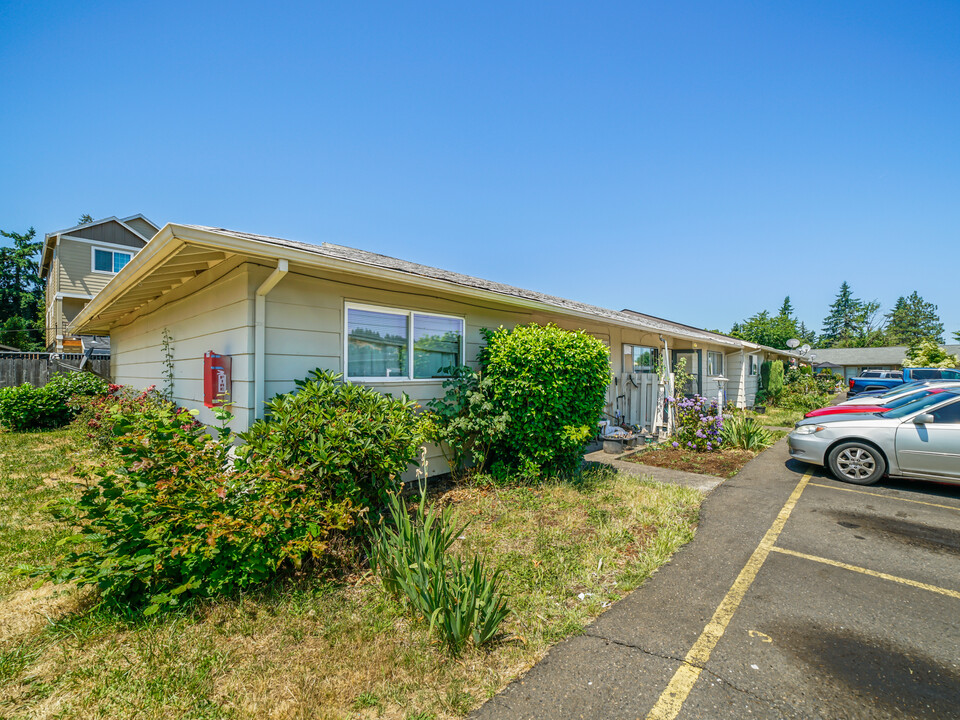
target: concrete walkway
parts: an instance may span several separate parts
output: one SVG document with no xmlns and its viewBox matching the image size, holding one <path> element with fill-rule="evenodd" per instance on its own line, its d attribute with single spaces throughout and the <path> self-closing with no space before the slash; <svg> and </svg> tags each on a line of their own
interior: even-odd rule
<svg viewBox="0 0 960 720">
<path fill-rule="evenodd" d="M 621 459 L 625 455 L 614 455 L 600 450 L 584 455 L 584 461 L 608 465 L 621 472 L 632 475 L 644 476 L 661 483 L 678 485 L 694 488 L 707 494 L 723 482 L 723 478 L 646 465 Z"/>
</svg>

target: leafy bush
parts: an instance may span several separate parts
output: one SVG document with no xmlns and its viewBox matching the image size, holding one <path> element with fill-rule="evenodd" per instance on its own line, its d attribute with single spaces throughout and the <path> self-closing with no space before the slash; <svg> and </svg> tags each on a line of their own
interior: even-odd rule
<svg viewBox="0 0 960 720">
<path fill-rule="evenodd" d="M 458 477 L 469 466 L 479 471 L 483 469 L 499 436 L 505 432 L 510 418 L 508 413 L 494 411 L 493 381 L 465 365 L 452 368 L 451 377 L 443 382 L 445 397 L 430 401 L 431 417 L 426 429 L 430 440 L 438 444 L 444 454 L 454 477 Z"/>
<path fill-rule="evenodd" d="M 948 353 L 935 341 L 928 338 L 910 346 L 903 362 L 903 367 L 960 368 L 960 357 Z"/>
<path fill-rule="evenodd" d="M 493 638 L 499 626 L 509 613 L 505 598 L 499 591 L 500 572 L 488 574 L 482 561 L 476 557 L 469 564 L 446 553 L 465 527 L 457 528 L 452 524 L 452 509 L 427 508 L 423 496 L 415 518 L 411 517 L 399 496 L 391 495 L 388 504 L 388 523 L 381 519 L 380 525 L 374 529 L 370 557 L 371 568 L 380 576 L 385 588 L 397 598 L 404 598 L 413 611 L 428 622 L 451 652 L 459 653 L 470 640 L 477 647 Z"/>
<path fill-rule="evenodd" d="M 109 390 L 110 385 L 108 381 L 101 377 L 90 372 L 68 372 L 55 374 L 49 381 L 46 387 L 51 387 L 57 390 L 66 401 L 75 396 L 101 396 L 106 394 Z"/>
<path fill-rule="evenodd" d="M 843 376 L 824 369 L 814 376 L 819 392 L 826 394 L 832 395 L 838 392 L 842 389 Z"/>
<path fill-rule="evenodd" d="M 485 333 L 487 344 L 480 354 L 481 371 L 489 381 L 494 415 L 509 415 L 502 432 L 498 432 L 494 449 L 495 469 L 509 472 L 518 470 L 527 475 L 570 472 L 576 468 L 584 444 L 595 432 L 598 419 L 602 413 L 610 377 L 609 351 L 601 341 L 581 331 L 566 331 L 552 325 L 529 324 Z"/>
<path fill-rule="evenodd" d="M 92 471 L 96 481 L 77 499 L 65 499 L 55 508 L 56 517 L 81 527 L 79 532 L 64 542 L 84 543 L 45 571 L 54 581 L 96 586 L 107 603 L 122 610 L 144 610 L 147 615 L 192 596 L 228 594 L 257 585 L 273 577 L 282 566 L 298 566 L 308 558 L 327 558 L 337 537 L 354 526 L 359 510 L 349 498 L 333 498 L 327 488 L 308 483 L 301 468 L 283 469 L 262 458 L 249 458 L 244 469 L 230 469 L 229 455 L 233 438 L 226 426 L 230 414 L 220 414 L 224 424 L 215 437 L 187 411 L 149 392 L 140 395 L 137 413 L 120 401 L 107 406 L 103 426 L 113 430 L 120 467 L 103 466 Z"/>
<path fill-rule="evenodd" d="M 731 447 L 745 450 L 758 451 L 770 446 L 773 441 L 773 435 L 756 419 L 737 414 L 725 420 L 721 431 L 721 435 L 724 445 Z"/>
<path fill-rule="evenodd" d="M 399 487 L 399 477 L 416 459 L 419 447 L 423 441 L 423 428 L 415 413 L 416 405 L 405 396 L 398 400 L 362 386 L 340 382 L 341 375 L 319 370 L 311 371 L 308 379 L 297 381 L 297 391 L 276 397 L 267 403 L 268 419 L 256 421 L 241 437 L 244 445 L 238 452 L 243 464 L 248 460 L 255 465 L 268 460 L 276 468 L 296 468 L 315 493 L 366 507 L 386 502 L 388 491 Z"/>
<path fill-rule="evenodd" d="M 73 396 L 95 396 L 107 392 L 108 384 L 105 380 L 91 373 L 74 372 L 54 375 L 46 385 L 37 387 L 28 383 L 13 387 L 0 388 L 0 425 L 14 431 L 21 431 L 56 428 L 68 423 L 77 412 L 70 402 Z"/>
<path fill-rule="evenodd" d="M 690 398 L 666 398 L 674 407 L 676 422 L 676 428 L 671 447 L 693 449 L 701 452 L 719 450 L 722 444 L 722 432 L 724 421 L 715 403 L 700 395 L 695 395 Z"/>
<path fill-rule="evenodd" d="M 62 396 L 57 390 L 45 386 L 37 387 L 27 383 L 19 386 L 0 388 L 0 424 L 12 431 L 21 431 L 56 428 L 68 422 L 71 416 L 69 408 L 64 404 Z"/>
</svg>

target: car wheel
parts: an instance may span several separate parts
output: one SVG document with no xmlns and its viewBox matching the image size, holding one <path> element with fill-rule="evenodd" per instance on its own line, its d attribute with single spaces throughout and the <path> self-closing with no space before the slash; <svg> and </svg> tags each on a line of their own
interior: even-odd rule
<svg viewBox="0 0 960 720">
<path fill-rule="evenodd" d="M 886 470 L 886 464 L 881 453 L 871 445 L 859 442 L 846 442 L 839 445 L 830 452 L 828 458 L 828 464 L 831 471 L 836 478 L 842 481 L 860 485 L 871 485 L 880 480 Z"/>
</svg>

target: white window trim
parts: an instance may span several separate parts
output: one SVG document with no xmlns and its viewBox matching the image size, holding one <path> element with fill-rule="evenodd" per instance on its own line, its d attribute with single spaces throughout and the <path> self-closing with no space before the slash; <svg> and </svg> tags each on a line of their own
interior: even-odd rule
<svg viewBox="0 0 960 720">
<path fill-rule="evenodd" d="M 118 250 L 113 247 L 102 245 L 93 245 L 91 248 L 91 252 L 90 256 L 91 260 L 91 272 L 98 274 L 114 276 L 119 271 L 109 271 L 97 270 L 95 267 L 95 254 L 97 250 L 111 253 L 111 255 L 121 253 L 129 255 L 128 263 L 132 260 L 135 253 L 132 248 L 124 251 Z M 113 262 L 111 262 L 111 266 L 113 266 Z"/>
<path fill-rule="evenodd" d="M 459 364 L 465 364 L 466 335 L 466 322 L 464 317 L 425 310 L 416 310 L 349 302 L 345 302 L 343 317 L 343 361 L 344 377 L 347 381 L 380 384 L 421 383 L 441 383 L 448 378 L 413 378 L 414 366 L 413 359 L 414 355 L 413 320 L 413 315 L 422 315 L 459 320 L 461 324 L 461 336 Z M 407 317 L 408 376 L 402 377 L 389 377 L 349 376 L 349 326 L 348 311 L 352 309 L 370 311 Z"/>
<path fill-rule="evenodd" d="M 705 363 L 706 361 L 706 369 L 705 376 L 710 377 L 719 377 L 723 375 L 724 354 L 719 351 L 708 351 L 706 353 Z M 710 360 L 711 355 L 718 356 L 720 365 L 719 373 L 715 372 L 711 373 Z M 712 369 L 716 371 L 716 368 Z"/>
<path fill-rule="evenodd" d="M 759 375 L 760 361 L 760 357 L 755 354 L 750 354 L 748 357 L 748 364 L 747 373 L 749 377 L 756 377 Z"/>
<path fill-rule="evenodd" d="M 660 347 L 644 345 L 637 343 L 624 342 L 622 345 L 624 349 L 623 357 L 627 357 L 626 348 L 630 348 L 630 354 L 631 360 L 629 365 L 629 369 L 625 369 L 624 372 L 632 373 L 636 372 L 640 374 L 656 374 L 656 360 L 654 359 L 650 370 L 642 370 L 638 371 L 634 369 L 635 356 L 635 348 L 642 348 L 650 351 L 655 355 L 660 352 Z"/>
</svg>

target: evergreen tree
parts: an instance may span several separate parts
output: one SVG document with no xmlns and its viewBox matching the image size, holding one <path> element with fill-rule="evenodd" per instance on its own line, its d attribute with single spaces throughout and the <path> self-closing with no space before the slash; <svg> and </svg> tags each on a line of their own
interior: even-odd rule
<svg viewBox="0 0 960 720">
<path fill-rule="evenodd" d="M 830 307 L 830 312 L 823 322 L 823 331 L 819 340 L 820 347 L 866 347 L 885 344 L 882 319 L 878 320 L 879 303 L 875 301 L 866 302 L 854 297 L 849 284 L 844 280 L 834 302 Z"/>
<path fill-rule="evenodd" d="M 44 340 L 42 322 L 38 319 L 42 316 L 43 300 L 43 288 L 39 273 L 39 253 L 42 243 L 35 239 L 35 230 L 31 227 L 24 233 L 0 231 L 0 236 L 13 241 L 12 246 L 0 248 L 0 330 L 8 342 L 3 342 L 28 350 L 41 348 Z"/>
<path fill-rule="evenodd" d="M 937 312 L 937 306 L 924 300 L 914 291 L 908 298 L 902 296 L 898 298 L 892 311 L 885 316 L 888 322 L 886 331 L 889 343 L 893 345 L 907 345 L 912 346 L 926 339 L 932 340 L 936 343 L 944 343 L 943 334 L 944 329 Z"/>
<path fill-rule="evenodd" d="M 89 213 L 84 213 L 79 217 L 77 224 L 79 225 L 83 225 L 91 223 L 95 220 Z"/>
</svg>

